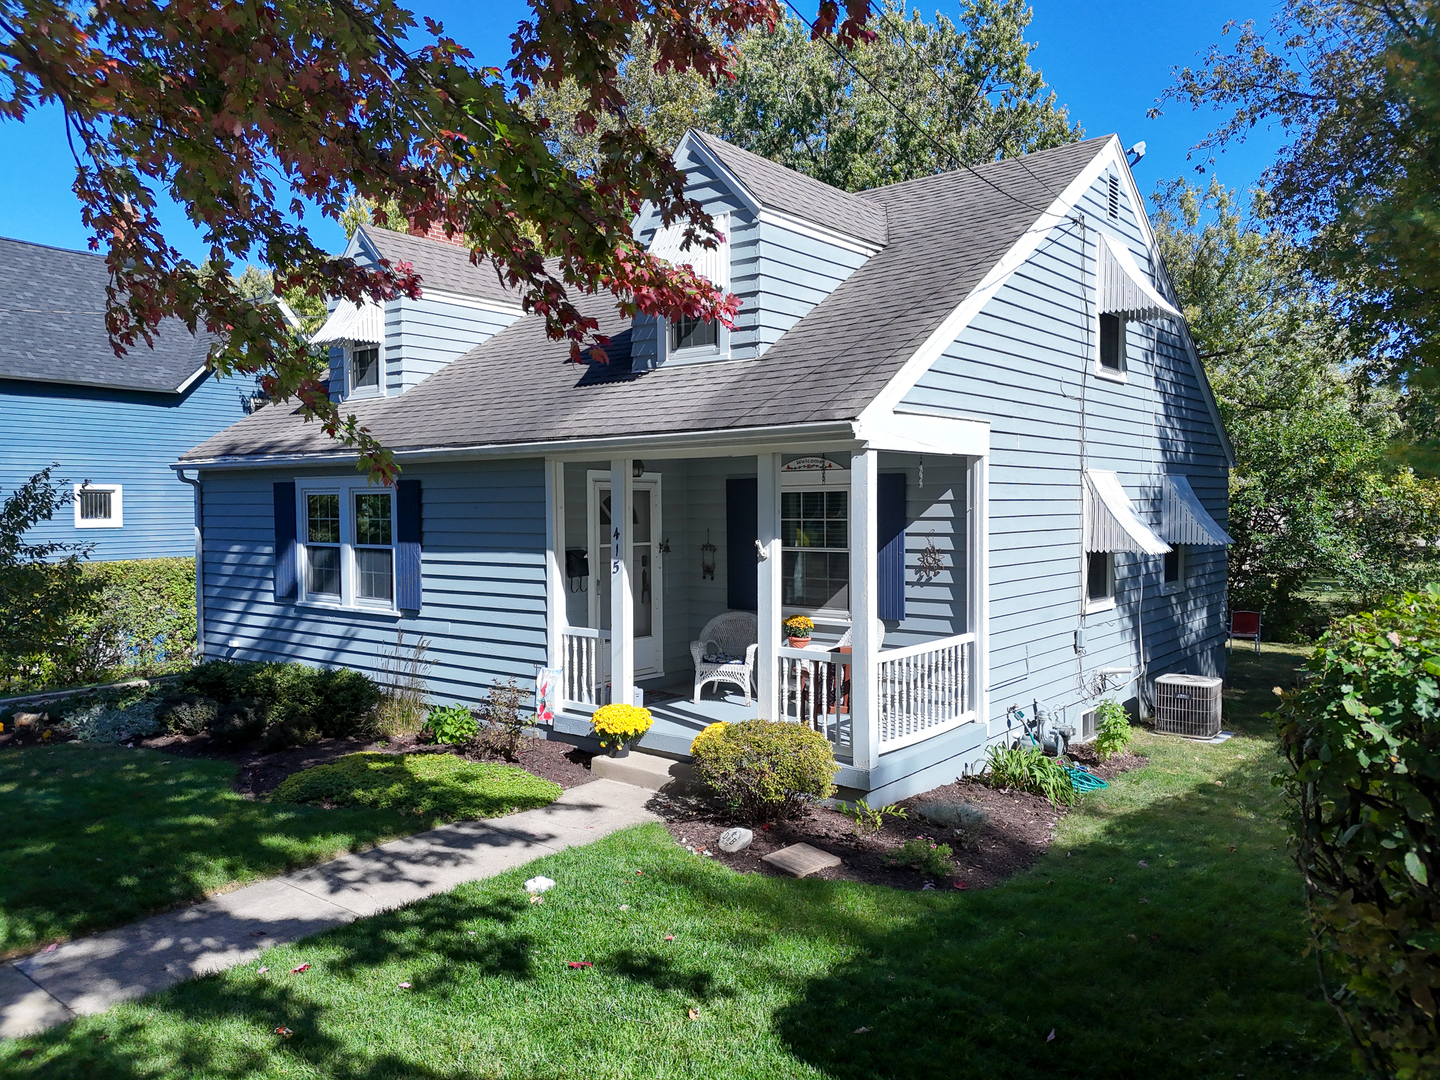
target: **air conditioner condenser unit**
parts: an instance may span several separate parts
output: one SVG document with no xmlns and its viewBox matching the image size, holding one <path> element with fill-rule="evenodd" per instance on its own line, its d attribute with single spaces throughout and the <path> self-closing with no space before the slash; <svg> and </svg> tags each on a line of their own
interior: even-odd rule
<svg viewBox="0 0 1440 1080">
<path fill-rule="evenodd" d="M 1200 739 L 1208 739 L 1220 735 L 1221 729 L 1223 679 L 1216 677 L 1176 674 L 1158 676 L 1154 681 L 1154 709 L 1155 727 L 1158 732 Z"/>
</svg>

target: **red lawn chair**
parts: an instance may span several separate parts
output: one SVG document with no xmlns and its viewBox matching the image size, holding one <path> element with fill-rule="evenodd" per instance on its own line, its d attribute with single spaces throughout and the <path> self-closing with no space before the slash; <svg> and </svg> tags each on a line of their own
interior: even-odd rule
<svg viewBox="0 0 1440 1080">
<path fill-rule="evenodd" d="M 1254 641 L 1256 654 L 1260 652 L 1259 647 L 1261 635 L 1261 613 L 1254 611 L 1232 611 L 1227 645 L 1233 650 L 1233 642 L 1237 639 Z"/>
</svg>

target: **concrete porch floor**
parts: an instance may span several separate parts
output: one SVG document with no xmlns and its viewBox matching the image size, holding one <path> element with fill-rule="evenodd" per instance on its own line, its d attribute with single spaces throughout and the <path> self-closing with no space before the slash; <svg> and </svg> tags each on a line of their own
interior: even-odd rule
<svg viewBox="0 0 1440 1080">
<path fill-rule="evenodd" d="M 640 750 L 688 759 L 690 743 L 703 728 L 717 721 L 737 722 L 757 717 L 757 707 L 754 700 L 747 706 L 740 692 L 724 696 L 708 691 L 697 705 L 687 696 L 676 698 L 667 691 L 648 691 L 646 697 L 646 707 L 652 712 L 653 726 L 635 747 Z M 591 732 L 590 715 L 567 712 L 556 712 L 555 731 L 570 736 L 589 736 Z M 662 693 L 664 699 L 655 701 Z"/>
</svg>

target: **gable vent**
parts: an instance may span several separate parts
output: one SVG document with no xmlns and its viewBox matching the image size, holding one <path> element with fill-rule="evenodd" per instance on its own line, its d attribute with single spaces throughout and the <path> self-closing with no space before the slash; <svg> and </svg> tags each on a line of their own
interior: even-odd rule
<svg viewBox="0 0 1440 1080">
<path fill-rule="evenodd" d="M 1117 175 L 1111 174 L 1108 178 L 1108 217 L 1112 220 L 1118 220 L 1120 204 L 1120 184 Z"/>
</svg>

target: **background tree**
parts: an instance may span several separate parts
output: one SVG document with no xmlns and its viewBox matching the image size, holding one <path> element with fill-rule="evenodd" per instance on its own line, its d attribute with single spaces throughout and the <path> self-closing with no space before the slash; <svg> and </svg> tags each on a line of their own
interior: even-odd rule
<svg viewBox="0 0 1440 1080">
<path fill-rule="evenodd" d="M 1155 194 L 1157 238 L 1217 398 L 1238 461 L 1231 477 L 1230 531 L 1236 542 L 1230 553 L 1230 600 L 1234 607 L 1263 609 L 1275 631 L 1310 632 L 1323 624 L 1323 614 L 1302 594 L 1316 578 L 1331 578 L 1362 604 L 1440 573 L 1435 540 L 1440 537 L 1440 485 L 1392 463 L 1387 451 L 1403 427 L 1397 392 L 1369 384 L 1347 328 L 1335 313 L 1329 292 L 1306 271 L 1303 250 L 1270 218 L 1268 199 L 1257 194 L 1246 212 L 1235 195 L 1214 181 L 1204 190 L 1176 180 Z"/>
<path fill-rule="evenodd" d="M 788 16 L 773 29 L 755 29 L 736 40 L 740 57 L 734 81 L 717 85 L 710 116 L 717 134 L 750 150 L 847 191 L 860 190 L 1072 142 L 1082 135 L 1028 59 L 1035 45 L 1024 38 L 1033 13 L 1024 0 L 965 0 L 956 23 L 938 13 L 930 24 L 901 0 L 887 0 L 869 26 L 876 37 L 839 50 L 829 39 L 816 40 L 798 19 Z"/>
<path fill-rule="evenodd" d="M 1230 116 L 1195 149 L 1212 150 L 1242 139 L 1256 124 L 1279 128 L 1289 138 L 1265 176 L 1276 224 L 1304 240 L 1299 249 L 1307 269 L 1335 287 L 1332 298 L 1359 343 L 1369 370 L 1402 390 L 1401 409 L 1414 411 L 1410 429 L 1423 437 L 1419 421 L 1435 415 L 1434 399 L 1440 374 L 1440 310 L 1433 300 L 1440 281 L 1440 0 L 1397 0 L 1377 5 L 1359 0 L 1286 0 L 1267 30 L 1250 22 L 1225 26 L 1232 48 L 1213 47 L 1199 67 L 1178 69 L 1161 102 L 1182 101 L 1229 111 Z"/>
<path fill-rule="evenodd" d="M 653 260 L 629 238 L 629 221 L 645 199 L 660 205 L 666 221 L 685 220 L 694 240 L 713 244 L 713 225 L 701 207 L 683 196 L 683 178 L 642 126 L 629 122 L 619 70 L 638 26 L 661 71 L 692 71 L 709 81 L 728 77 L 733 56 L 717 42 L 775 22 L 776 0 L 596 0 L 532 0 L 531 16 L 517 26 L 512 59 L 504 70 L 474 65 L 472 55 L 431 19 L 420 29 L 412 13 L 391 0 L 277 0 L 254 4 L 218 4 L 205 0 L 74 5 L 55 0 L 0 0 L 0 118 L 23 120 L 41 103 L 60 104 L 77 157 L 75 190 L 95 246 L 104 247 L 112 278 L 107 317 L 112 342 L 123 354 L 170 316 L 218 336 L 212 369 L 264 373 L 268 397 L 300 399 L 306 413 L 361 451 L 361 465 L 386 478 L 395 470 L 389 454 L 350 416 L 342 416 L 310 370 L 309 355 L 274 305 L 253 305 L 238 289 L 231 268 L 253 258 L 274 269 L 278 288 L 354 300 L 418 294 L 420 280 L 405 266 L 360 267 L 317 246 L 304 222 L 307 211 L 339 220 L 351 197 L 395 199 L 405 218 L 467 236 L 477 259 L 491 259 L 557 340 L 602 347 L 597 320 L 576 306 L 576 293 L 607 292 L 620 310 L 676 317 L 731 318 L 737 302 L 691 271 Z M 536 88 L 559 86 L 568 77 L 585 90 L 580 130 L 612 117 L 593 168 L 582 173 L 557 155 L 543 125 L 521 107 Z M 155 209 L 160 189 L 181 205 L 209 248 L 205 264 L 189 262 L 167 241 Z M 817 25 L 847 42 L 865 34 L 866 4 L 847 0 L 846 17 L 828 0 Z"/>
</svg>

